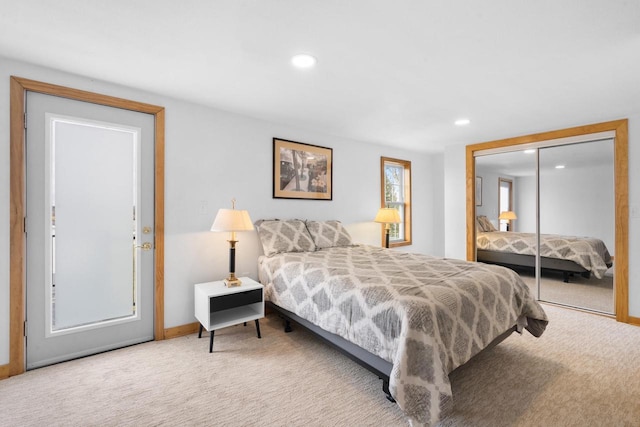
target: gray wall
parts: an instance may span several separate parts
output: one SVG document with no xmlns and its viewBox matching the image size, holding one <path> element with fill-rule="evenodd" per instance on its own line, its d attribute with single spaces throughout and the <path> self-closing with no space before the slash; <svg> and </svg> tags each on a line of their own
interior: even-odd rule
<svg viewBox="0 0 640 427">
<path fill-rule="evenodd" d="M 218 208 L 229 207 L 231 198 L 236 197 L 238 208 L 248 210 L 253 220 L 269 218 L 340 219 L 347 227 L 357 242 L 380 245 L 380 225 L 372 222 L 380 203 L 380 155 L 412 161 L 413 195 L 413 244 L 401 250 L 441 255 L 444 251 L 444 234 L 441 226 L 444 215 L 442 204 L 444 176 L 441 155 L 427 155 L 349 140 L 279 124 L 270 123 L 124 87 L 0 58 L 0 130 L 0 200 L 0 353 L 0 365 L 8 363 L 9 305 L 9 75 L 17 76 L 163 106 L 166 110 L 165 274 L 165 327 L 172 327 L 193 322 L 193 284 L 225 277 L 228 265 L 228 235 L 208 232 Z M 272 198 L 272 137 L 303 142 L 333 148 L 334 162 L 334 188 L 333 201 L 283 200 Z M 257 279 L 257 257 L 261 251 L 255 231 L 238 234 L 237 272 Z"/>
</svg>

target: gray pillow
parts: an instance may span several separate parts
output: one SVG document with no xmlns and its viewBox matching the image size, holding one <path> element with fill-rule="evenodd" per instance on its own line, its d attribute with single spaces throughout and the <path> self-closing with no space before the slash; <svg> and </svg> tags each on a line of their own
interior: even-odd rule
<svg viewBox="0 0 640 427">
<path fill-rule="evenodd" d="M 258 220 L 255 224 L 265 255 L 270 256 L 278 253 L 287 252 L 298 252 L 315 251 L 316 247 L 310 235 L 304 222 L 300 220 Z"/>
<path fill-rule="evenodd" d="M 493 224 L 490 221 L 485 215 L 480 215 L 478 216 L 477 217 L 477 222 L 480 227 L 480 231 L 487 232 L 492 232 L 497 231 Z"/>
<path fill-rule="evenodd" d="M 336 220 L 324 221 L 311 221 L 307 220 L 305 222 L 313 241 L 318 249 L 342 246 L 351 246 L 353 243 L 350 235 L 340 222 Z"/>
</svg>

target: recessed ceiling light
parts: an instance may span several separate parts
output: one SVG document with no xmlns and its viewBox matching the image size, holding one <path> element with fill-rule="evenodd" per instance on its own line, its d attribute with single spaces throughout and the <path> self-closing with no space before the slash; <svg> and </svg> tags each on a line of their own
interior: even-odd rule
<svg viewBox="0 0 640 427">
<path fill-rule="evenodd" d="M 311 55 L 307 54 L 297 54 L 292 57 L 291 62 L 293 65 L 299 68 L 309 68 L 315 65 L 317 61 L 315 57 Z"/>
<path fill-rule="evenodd" d="M 455 125 L 458 126 L 465 126 L 469 124 L 470 124 L 470 120 L 465 118 L 461 119 L 459 119 L 454 122 Z"/>
<path fill-rule="evenodd" d="M 525 152 L 523 153 L 528 154 L 532 154 L 536 152 L 536 150 L 534 149 L 528 149 L 523 151 Z"/>
<path fill-rule="evenodd" d="M 559 164 L 561 165 L 556 165 L 555 168 L 558 169 L 564 169 L 565 167 L 565 165 Z"/>
</svg>

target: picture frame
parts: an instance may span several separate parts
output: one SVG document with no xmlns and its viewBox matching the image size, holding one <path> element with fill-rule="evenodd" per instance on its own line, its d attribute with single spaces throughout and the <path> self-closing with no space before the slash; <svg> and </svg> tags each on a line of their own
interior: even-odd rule
<svg viewBox="0 0 640 427">
<path fill-rule="evenodd" d="M 332 172 L 333 152 L 332 148 L 322 147 L 273 137 L 273 198 L 323 200 L 332 200 Z"/>
<path fill-rule="evenodd" d="M 482 206 L 482 177 L 478 176 L 476 176 L 475 181 L 475 205 L 478 206 Z"/>
</svg>

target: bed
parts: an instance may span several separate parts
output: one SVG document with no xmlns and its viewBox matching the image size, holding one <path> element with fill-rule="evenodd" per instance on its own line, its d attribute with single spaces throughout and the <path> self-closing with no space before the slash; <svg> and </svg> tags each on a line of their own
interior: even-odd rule
<svg viewBox="0 0 640 427">
<path fill-rule="evenodd" d="M 612 260 L 607 248 L 603 241 L 597 238 L 556 235 L 540 234 L 540 259 L 542 269 L 561 271 L 565 282 L 574 274 L 580 274 L 588 279 L 592 274 L 598 279 L 602 278 L 607 270 L 612 266 Z M 482 262 L 507 266 L 534 268 L 535 264 L 537 240 L 535 233 L 506 232 L 498 231 L 485 216 L 477 216 L 477 222 L 476 247 L 477 261 Z"/>
<path fill-rule="evenodd" d="M 354 245 L 344 227 L 338 221 L 262 220 L 255 223 L 265 253 L 259 259 L 259 279 L 265 286 L 265 297 L 271 306 L 288 320 L 292 319 L 316 333 L 371 370 L 383 379 L 383 388 L 398 404 L 413 425 L 433 425 L 452 407 L 452 395 L 448 374 L 482 350 L 515 331 L 526 329 L 535 336 L 540 336 L 546 327 L 547 318 L 543 310 L 531 296 L 527 287 L 516 273 L 504 267 L 395 251 L 366 245 Z"/>
</svg>

